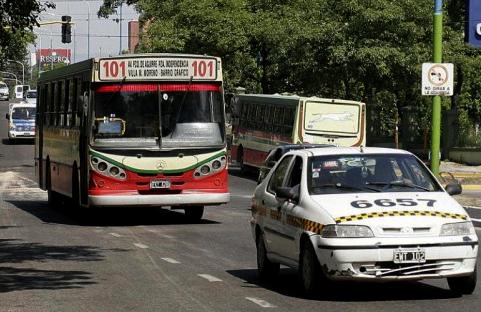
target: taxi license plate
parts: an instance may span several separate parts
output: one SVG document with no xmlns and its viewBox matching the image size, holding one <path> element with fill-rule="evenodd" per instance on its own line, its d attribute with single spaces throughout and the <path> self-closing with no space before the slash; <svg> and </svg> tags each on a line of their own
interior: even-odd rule
<svg viewBox="0 0 481 312">
<path fill-rule="evenodd" d="M 170 181 L 164 180 L 155 180 L 150 182 L 150 188 L 153 189 L 163 189 L 170 188 L 171 184 Z"/>
<path fill-rule="evenodd" d="M 24 132 L 25 137 L 26 136 L 29 136 L 31 134 L 28 132 Z"/>
<path fill-rule="evenodd" d="M 425 263 L 426 261 L 425 250 L 423 249 L 418 248 L 414 249 L 398 249 L 394 251 L 394 263 Z"/>
</svg>

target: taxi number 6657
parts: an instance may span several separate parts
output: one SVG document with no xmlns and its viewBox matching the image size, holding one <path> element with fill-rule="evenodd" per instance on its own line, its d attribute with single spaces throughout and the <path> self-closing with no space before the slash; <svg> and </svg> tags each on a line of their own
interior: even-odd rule
<svg viewBox="0 0 481 312">
<path fill-rule="evenodd" d="M 432 207 L 437 200 L 429 199 L 418 199 L 400 198 L 395 199 L 378 199 L 373 201 L 363 200 L 359 200 L 351 202 L 351 206 L 358 208 L 369 208 L 375 206 L 373 205 L 384 207 L 392 207 L 397 205 L 404 206 L 417 206 L 421 202 L 426 202 L 427 207 Z"/>
</svg>

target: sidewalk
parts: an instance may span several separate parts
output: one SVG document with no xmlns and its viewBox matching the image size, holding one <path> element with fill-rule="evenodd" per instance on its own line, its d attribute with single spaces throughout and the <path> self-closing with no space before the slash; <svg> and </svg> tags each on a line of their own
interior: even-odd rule
<svg viewBox="0 0 481 312">
<path fill-rule="evenodd" d="M 481 191 L 481 166 L 470 166 L 452 162 L 442 161 L 440 167 L 441 176 L 445 179 L 446 183 L 451 179 L 450 174 L 462 184 L 463 190 L 470 191 Z"/>
</svg>

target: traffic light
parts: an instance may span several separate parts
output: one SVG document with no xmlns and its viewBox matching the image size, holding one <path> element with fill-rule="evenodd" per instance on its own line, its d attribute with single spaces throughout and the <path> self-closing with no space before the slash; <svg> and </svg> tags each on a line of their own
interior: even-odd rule
<svg viewBox="0 0 481 312">
<path fill-rule="evenodd" d="M 70 25 L 71 20 L 71 16 L 62 16 L 62 43 L 70 43 L 71 41 L 71 23 Z"/>
</svg>

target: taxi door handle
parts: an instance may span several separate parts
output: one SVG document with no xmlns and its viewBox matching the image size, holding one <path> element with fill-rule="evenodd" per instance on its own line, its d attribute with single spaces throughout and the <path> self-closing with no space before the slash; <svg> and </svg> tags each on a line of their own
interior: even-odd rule
<svg viewBox="0 0 481 312">
<path fill-rule="evenodd" d="M 261 201 L 262 205 L 265 205 L 265 201 L 263 200 Z"/>
</svg>

